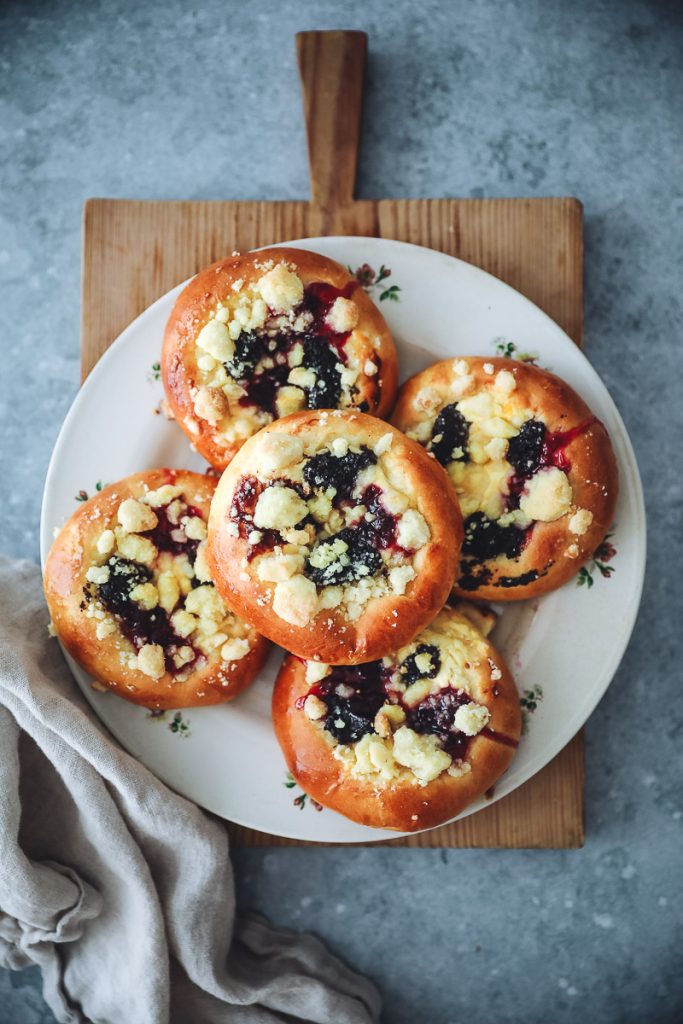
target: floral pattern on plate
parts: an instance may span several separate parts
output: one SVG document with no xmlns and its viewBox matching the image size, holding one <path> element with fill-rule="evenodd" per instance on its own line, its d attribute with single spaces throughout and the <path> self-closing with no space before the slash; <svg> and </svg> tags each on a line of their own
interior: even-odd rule
<svg viewBox="0 0 683 1024">
<path fill-rule="evenodd" d="M 295 796 L 292 804 L 300 810 L 303 810 L 308 801 L 315 810 L 319 812 L 323 810 L 323 806 L 303 791 L 299 791 L 298 795 Z M 290 772 L 287 772 L 283 784 L 286 789 L 291 790 L 297 787 L 296 781 Z"/>
<path fill-rule="evenodd" d="M 375 292 L 391 275 L 391 269 L 382 264 L 377 272 L 368 263 L 364 263 L 353 270 L 350 266 L 346 267 L 367 293 L 374 297 Z M 396 302 L 400 301 L 399 293 L 402 289 L 396 283 L 382 288 L 378 298 L 380 302 L 388 300 Z"/>
<path fill-rule="evenodd" d="M 168 709 L 152 709 L 147 712 L 146 719 L 157 722 L 165 722 L 170 732 L 182 738 L 188 738 L 191 734 L 189 726 L 189 721 L 183 715 L 182 711 L 175 711 L 170 721 L 168 717 L 170 713 Z"/>
<path fill-rule="evenodd" d="M 596 549 L 588 563 L 580 568 L 576 578 L 577 586 L 583 586 L 587 589 L 591 589 L 594 583 L 593 572 L 597 570 L 604 579 L 611 579 L 616 567 L 608 564 L 617 554 L 617 547 L 610 541 L 614 536 L 614 526 L 602 542 Z"/>
</svg>

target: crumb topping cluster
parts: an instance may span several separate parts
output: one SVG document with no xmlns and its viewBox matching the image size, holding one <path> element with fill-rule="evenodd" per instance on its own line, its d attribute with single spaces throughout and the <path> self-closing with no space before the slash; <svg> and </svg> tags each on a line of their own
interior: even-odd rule
<svg viewBox="0 0 683 1024">
<path fill-rule="evenodd" d="M 349 667 L 333 667 L 316 662 L 306 662 L 306 680 L 311 689 L 296 704 L 316 727 L 324 731 L 326 740 L 333 748 L 333 755 L 352 776 L 367 778 L 379 785 L 405 779 L 423 787 L 444 773 L 459 778 L 472 771 L 466 755 L 472 738 L 486 730 L 486 735 L 497 736 L 488 727 L 491 711 L 476 697 L 481 691 L 481 671 L 489 672 L 492 681 L 502 678 L 501 669 L 489 658 L 490 648 L 468 623 L 442 615 L 412 643 L 380 661 Z"/>
<path fill-rule="evenodd" d="M 393 435 L 388 432 L 371 448 L 338 437 L 325 447 L 274 430 L 262 437 L 258 475 L 244 476 L 236 484 L 226 529 L 247 541 L 248 546 L 242 567 L 243 578 L 249 579 L 248 566 L 259 581 L 272 585 L 272 607 L 276 615 L 295 626 L 303 626 L 326 609 L 341 608 L 350 622 L 358 619 L 370 600 L 388 595 L 402 596 L 422 566 L 422 552 L 431 537 L 429 526 L 416 507 L 408 482 L 390 454 Z M 323 423 L 329 414 L 321 413 Z"/>
<path fill-rule="evenodd" d="M 504 369 L 496 372 L 492 363 L 485 363 L 483 368 L 490 380 L 483 387 L 477 383 L 465 360 L 455 361 L 447 405 L 442 392 L 425 385 L 414 398 L 415 408 L 426 417 L 407 431 L 407 436 L 422 443 L 447 470 L 457 492 L 465 524 L 465 538 L 463 549 L 465 585 L 469 579 L 473 589 L 484 580 L 480 572 L 468 573 L 468 563 L 479 563 L 500 557 L 518 559 L 536 522 L 553 522 L 570 513 L 569 531 L 578 537 L 587 531 L 593 519 L 591 511 L 574 507 L 572 489 L 567 472 L 571 467 L 563 448 L 592 424 L 592 419 L 573 431 L 551 433 L 516 397 L 515 373 Z M 576 557 L 579 552 L 577 544 L 569 544 L 567 557 Z M 519 582 L 519 577 L 507 577 L 510 586 Z"/>
<path fill-rule="evenodd" d="M 253 283 L 238 280 L 196 335 L 196 383 L 191 392 L 194 415 L 185 420 L 190 432 L 198 433 L 197 419 L 207 421 L 226 445 L 242 441 L 273 420 L 303 409 L 348 408 L 370 411 L 369 403 L 360 399 L 358 383 L 360 377 L 378 379 L 381 361 L 375 349 L 369 358 L 365 349 L 368 341 L 355 335 L 360 310 L 352 296 L 358 285 L 354 280 L 342 290 L 320 281 L 304 285 L 293 264 L 268 260 L 256 265 L 263 275 Z"/>
<path fill-rule="evenodd" d="M 207 527 L 204 516 L 180 486 L 165 484 L 154 490 L 147 489 L 139 499 L 131 497 L 121 501 L 115 517 L 97 537 L 89 558 L 81 607 L 87 617 L 97 620 L 96 639 L 113 638 L 122 665 L 158 680 L 167 673 L 177 682 L 185 682 L 195 670 L 205 666 L 207 659 L 217 656 L 226 666 L 220 682 L 227 687 L 236 662 L 249 652 L 251 630 L 230 612 L 211 581 L 206 556 Z"/>
</svg>

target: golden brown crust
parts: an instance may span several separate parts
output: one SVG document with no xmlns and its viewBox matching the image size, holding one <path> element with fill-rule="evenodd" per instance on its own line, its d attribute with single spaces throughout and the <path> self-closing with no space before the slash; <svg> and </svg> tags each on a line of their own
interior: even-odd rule
<svg viewBox="0 0 683 1024">
<path fill-rule="evenodd" d="M 413 638 L 438 612 L 446 600 L 457 571 L 458 556 L 462 540 L 462 523 L 452 487 L 445 472 L 421 447 L 381 420 L 359 413 L 302 412 L 276 422 L 248 440 L 222 476 L 213 501 L 209 525 L 209 555 L 217 588 L 232 609 L 270 639 L 301 657 L 316 657 L 331 664 L 353 664 L 378 658 Z M 274 434 L 295 437 L 319 450 L 338 438 L 345 438 L 349 443 L 374 447 L 382 438 L 390 436 L 389 458 L 392 476 L 428 524 L 432 536 L 416 556 L 416 577 L 408 584 L 404 595 L 390 594 L 372 599 L 354 622 L 339 608 L 320 610 L 307 625 L 294 625 L 273 613 L 273 584 L 259 581 L 252 562 L 247 563 L 248 542 L 228 532 L 230 510 L 237 485 L 263 462 L 265 439 Z"/>
<path fill-rule="evenodd" d="M 424 432 L 446 405 L 470 397 L 486 387 L 490 389 L 500 370 L 513 374 L 515 384 L 507 408 L 513 411 L 528 410 L 532 417 L 542 421 L 550 434 L 577 431 L 562 449 L 570 468 L 565 469 L 571 489 L 571 508 L 554 521 L 535 522 L 528 541 L 518 558 L 497 557 L 483 562 L 484 574 L 479 573 L 482 563 L 465 559 L 466 544 L 461 565 L 463 573 L 455 589 L 462 596 L 485 600 L 508 601 L 529 598 L 552 591 L 570 579 L 597 548 L 611 525 L 618 492 L 618 473 L 616 461 L 607 432 L 580 396 L 560 378 L 535 366 L 504 358 L 463 357 L 437 363 L 411 378 L 402 387 L 391 421 L 411 436 L 422 432 L 421 443 L 427 444 L 432 430 L 424 438 Z M 456 364 L 465 364 L 467 376 L 472 378 L 472 384 L 458 397 L 453 392 Z M 578 510 L 588 512 L 593 519 L 582 533 L 574 532 L 569 525 Z M 469 514 L 460 485 L 455 481 L 466 522 Z"/>
<path fill-rule="evenodd" d="M 122 660 L 122 652 L 134 653 L 134 646 L 120 633 L 117 616 L 106 616 L 118 625 L 108 636 L 97 636 L 97 628 L 103 619 L 86 614 L 90 602 L 84 600 L 84 588 L 88 587 L 87 572 L 94 565 L 106 564 L 107 560 L 97 550 L 97 542 L 103 531 L 116 528 L 119 506 L 127 498 L 137 499 L 167 484 L 182 489 L 181 496 L 206 522 L 216 482 L 212 477 L 180 470 L 160 469 L 136 474 L 105 488 L 78 508 L 57 535 L 48 557 L 44 574 L 44 589 L 53 624 L 66 649 L 87 672 L 113 692 L 131 702 L 155 709 L 217 704 L 231 700 L 250 685 L 264 662 L 269 648 L 267 641 L 251 629 L 243 630 L 251 648 L 243 657 L 229 662 L 221 660 L 220 651 L 200 655 L 200 665 L 192 670 L 183 682 L 167 671 L 159 678 L 153 678 L 132 665 L 135 658 Z"/>
<path fill-rule="evenodd" d="M 318 802 L 363 825 L 409 832 L 434 827 L 451 819 L 488 791 L 506 770 L 514 756 L 521 729 L 521 713 L 515 683 L 499 652 L 479 635 L 479 641 L 485 644 L 486 655 L 481 665 L 480 684 L 472 698 L 489 709 L 491 716 L 485 731 L 471 738 L 465 757 L 471 768 L 470 772 L 454 778 L 445 771 L 422 787 L 403 773 L 396 779 L 384 782 L 375 775 L 352 776 L 343 761 L 333 756 L 335 741 L 320 724 L 309 719 L 300 705 L 311 687 L 306 680 L 306 663 L 290 655 L 286 656 L 277 677 L 273 694 L 273 712 L 274 728 L 288 767 L 302 789 Z M 443 618 L 462 622 L 464 618 L 446 606 L 434 624 Z M 492 733 L 498 734 L 503 740 L 493 738 Z"/>
<path fill-rule="evenodd" d="M 396 396 L 398 372 L 396 350 L 384 318 L 367 294 L 343 266 L 322 255 L 292 248 L 272 248 L 237 255 L 218 262 L 200 272 L 186 287 L 177 299 L 165 331 L 161 360 L 162 376 L 167 398 L 174 416 L 195 448 L 216 468 L 223 469 L 243 444 L 267 419 L 248 425 L 242 419 L 246 410 L 237 397 L 229 398 L 224 420 L 217 426 L 198 416 L 195 410 L 195 398 L 200 376 L 197 360 L 196 338 L 218 304 L 235 298 L 237 291 L 249 289 L 262 277 L 270 261 L 292 267 L 305 286 L 313 282 L 323 282 L 339 289 L 347 289 L 358 310 L 358 322 L 345 346 L 360 368 L 353 405 L 380 417 L 388 416 Z M 242 436 L 223 438 L 219 427 L 234 427 L 238 418 L 243 422 Z M 365 367 L 369 359 L 377 371 L 367 375 Z"/>
</svg>

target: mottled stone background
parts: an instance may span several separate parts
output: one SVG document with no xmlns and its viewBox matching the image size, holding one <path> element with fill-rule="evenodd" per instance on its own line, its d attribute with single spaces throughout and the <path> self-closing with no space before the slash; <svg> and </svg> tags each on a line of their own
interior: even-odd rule
<svg viewBox="0 0 683 1024">
<path fill-rule="evenodd" d="M 37 559 L 39 504 L 48 458 L 59 427 L 78 386 L 80 222 L 85 197 L 292 198 L 307 195 L 305 151 L 293 42 L 295 30 L 354 26 L 369 31 L 371 47 L 358 190 L 359 196 L 528 196 L 572 194 L 584 200 L 586 217 L 586 348 L 622 411 L 640 460 L 650 515 L 649 566 L 640 621 L 618 675 L 587 727 L 587 843 L 581 852 L 442 851 L 377 849 L 244 851 L 235 855 L 241 904 L 259 909 L 281 924 L 314 931 L 350 963 L 373 976 L 384 992 L 387 1023 L 512 1022 L 673 1022 L 683 1015 L 681 688 L 680 612 L 681 518 L 681 314 L 683 9 L 679 3 L 528 0 L 347 2 L 131 0 L 4 2 L 0 14 L 2 183 L 0 229 L 2 364 L 2 548 Z M 0 975 L 0 1022 L 50 1022 L 36 971 Z"/>
</svg>

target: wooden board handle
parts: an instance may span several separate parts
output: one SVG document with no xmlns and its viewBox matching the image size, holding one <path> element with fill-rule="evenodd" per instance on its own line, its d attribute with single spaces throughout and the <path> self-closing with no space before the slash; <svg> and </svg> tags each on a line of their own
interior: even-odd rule
<svg viewBox="0 0 683 1024">
<path fill-rule="evenodd" d="M 301 81 L 308 146 L 312 205 L 327 209 L 351 203 L 353 197 L 359 144 L 363 81 L 367 50 L 367 35 L 359 31 L 312 31 L 297 33 L 296 38 L 297 56 Z"/>
</svg>

